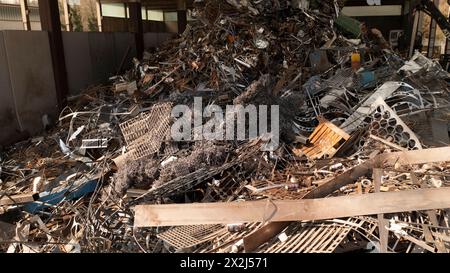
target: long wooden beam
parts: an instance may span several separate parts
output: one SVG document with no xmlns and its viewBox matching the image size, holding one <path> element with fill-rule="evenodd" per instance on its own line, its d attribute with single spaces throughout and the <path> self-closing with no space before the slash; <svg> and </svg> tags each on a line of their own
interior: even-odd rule
<svg viewBox="0 0 450 273">
<path fill-rule="evenodd" d="M 267 200 L 263 201 L 238 202 L 230 203 L 204 203 L 157 205 L 139 205 L 135 207 L 135 227 L 170 226 L 242 223 L 258 222 L 307 221 L 320 220 L 367 215 L 373 215 L 381 213 L 392 213 L 423 210 L 450 208 L 450 188 L 432 188 L 434 189 L 413 190 L 396 192 L 378 193 L 317 199 L 274 201 Z"/>
<path fill-rule="evenodd" d="M 383 253 L 387 253 L 388 251 L 388 238 L 389 232 L 386 228 L 387 221 L 384 218 L 384 214 L 381 213 L 377 215 L 378 221 L 378 225 L 380 244 L 380 252 Z M 379 168 L 375 168 L 374 170 L 373 168 L 373 176 L 375 192 L 378 193 L 380 192 L 382 182 L 383 170 Z"/>
<path fill-rule="evenodd" d="M 407 151 L 381 154 L 372 159 L 370 159 L 359 165 L 343 173 L 327 183 L 322 185 L 308 193 L 304 198 L 308 199 L 324 197 L 338 189 L 344 186 L 354 182 L 360 177 L 366 174 L 376 166 L 396 165 L 400 166 L 407 165 L 426 164 L 424 163 L 443 162 L 450 161 L 450 147 L 441 147 L 443 148 L 422 149 L 424 150 Z"/>
<path fill-rule="evenodd" d="M 26 193 L 28 194 L 23 194 L 8 196 L 4 196 L 1 198 L 0 199 L 0 206 L 7 205 L 21 204 L 31 202 L 38 200 L 39 196 L 39 194 L 35 193 Z"/>
<path fill-rule="evenodd" d="M 409 165 L 438 162 L 450 161 L 450 147 L 445 147 L 441 148 L 435 148 L 416 151 L 411 151 L 382 154 L 375 157 L 360 164 L 338 176 L 326 183 L 313 190 L 303 197 L 305 199 L 324 198 L 336 190 L 344 186 L 354 182 L 360 177 L 370 172 L 374 167 L 383 165 L 384 164 L 392 165 L 396 164 L 405 165 Z M 278 234 L 288 226 L 291 222 L 271 222 L 248 235 L 244 239 L 244 248 L 246 252 L 251 252 L 258 248 L 261 245 Z"/>
</svg>

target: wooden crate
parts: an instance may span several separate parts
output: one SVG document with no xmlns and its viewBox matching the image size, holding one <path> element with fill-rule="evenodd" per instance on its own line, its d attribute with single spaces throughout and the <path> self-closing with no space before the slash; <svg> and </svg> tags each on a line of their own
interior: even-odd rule
<svg viewBox="0 0 450 273">
<path fill-rule="evenodd" d="M 323 118 L 319 117 L 320 124 L 310 136 L 309 138 L 311 145 L 304 147 L 297 152 L 296 151 L 297 155 L 301 154 L 306 156 L 310 159 L 316 159 L 324 157 L 329 158 L 333 157 L 337 152 L 350 137 L 350 135 L 345 132 L 329 121 Z"/>
</svg>

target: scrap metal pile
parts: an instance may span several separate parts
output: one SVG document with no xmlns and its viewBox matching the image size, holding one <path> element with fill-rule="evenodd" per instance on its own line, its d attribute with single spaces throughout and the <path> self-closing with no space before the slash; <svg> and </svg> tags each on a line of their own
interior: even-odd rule
<svg viewBox="0 0 450 273">
<path fill-rule="evenodd" d="M 42 136 L 18 143 L 5 150 L 1 155 L 0 194 L 0 250 L 6 252 L 322 252 L 450 252 L 450 172 L 448 73 L 435 62 L 417 53 L 407 61 L 389 50 L 382 50 L 369 43 L 346 39 L 333 24 L 341 7 L 337 1 L 295 1 L 279 0 L 263 1 L 213 0 L 195 2 L 195 19 L 179 39 L 170 41 L 154 54 L 146 53 L 142 61 L 135 60 L 133 69 L 123 75 L 114 77 L 112 85 L 91 88 L 69 99 L 69 105 L 62 111 L 57 126 Z M 280 145 L 275 151 L 263 151 L 268 140 L 263 136 L 241 140 L 208 140 L 194 137 L 190 140 L 176 141 L 170 137 L 175 120 L 171 114 L 173 107 L 182 104 L 193 110 L 195 98 L 201 97 L 202 105 L 280 105 Z M 357 51 L 363 56 L 360 67 L 352 66 L 351 57 Z"/>
</svg>

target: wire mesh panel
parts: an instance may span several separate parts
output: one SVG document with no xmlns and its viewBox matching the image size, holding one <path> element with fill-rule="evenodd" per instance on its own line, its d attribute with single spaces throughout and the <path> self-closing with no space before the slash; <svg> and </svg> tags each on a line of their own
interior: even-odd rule
<svg viewBox="0 0 450 273">
<path fill-rule="evenodd" d="M 135 117 L 119 125 L 120 128 L 126 142 L 127 146 L 132 146 L 135 141 L 148 133 L 150 129 L 150 125 L 148 122 L 148 117 L 150 116 L 150 112 L 145 112 L 147 113 L 142 113 Z"/>
<path fill-rule="evenodd" d="M 162 142 L 166 140 L 160 136 L 167 136 L 170 129 L 172 103 L 161 103 L 153 106 L 149 112 L 143 113 L 136 117 L 124 123 L 120 124 L 120 128 L 130 151 L 130 157 L 133 161 L 150 155 L 157 152 L 161 146 Z"/>
<path fill-rule="evenodd" d="M 223 229 L 223 225 L 196 225 L 194 226 L 185 226 L 175 227 L 165 232 L 158 235 L 157 237 L 170 245 L 174 247 L 178 250 L 184 249 L 196 246 L 202 243 L 214 238 L 215 234 L 219 231 Z"/>
<path fill-rule="evenodd" d="M 332 253 L 337 248 L 352 229 L 352 226 L 331 222 L 320 222 L 318 223 L 296 224 L 288 228 L 284 233 L 286 235 L 284 240 L 277 239 L 277 241 L 270 245 L 262 248 L 259 252 L 270 253 Z M 364 220 L 354 218 L 347 220 L 359 227 L 364 221 Z"/>
</svg>

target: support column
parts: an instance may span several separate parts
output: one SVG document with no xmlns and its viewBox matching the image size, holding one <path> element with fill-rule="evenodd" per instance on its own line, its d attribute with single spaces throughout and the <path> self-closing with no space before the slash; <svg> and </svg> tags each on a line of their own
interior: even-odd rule
<svg viewBox="0 0 450 273">
<path fill-rule="evenodd" d="M 437 23 L 435 19 L 434 21 L 432 17 L 431 21 L 429 35 L 428 48 L 427 53 L 427 57 L 430 58 L 433 56 L 436 38 L 436 33 Z M 434 0 L 434 4 L 438 9 L 439 7 L 439 0 Z"/>
<path fill-rule="evenodd" d="M 62 4 L 64 11 L 64 22 L 66 31 L 72 31 L 70 20 L 69 13 L 69 6 L 67 2 L 67 0 L 62 0 Z"/>
<path fill-rule="evenodd" d="M 450 39 L 446 39 L 446 43 L 445 54 L 450 55 Z M 450 8 L 449 6 L 447 13 L 447 20 L 450 21 Z"/>
<path fill-rule="evenodd" d="M 377 215 L 378 221 L 378 226 L 380 242 L 380 253 L 388 253 L 388 243 L 389 231 L 385 228 L 388 224 L 384 217 L 384 214 L 379 214 Z M 381 188 L 382 180 L 383 170 L 379 168 L 374 168 L 373 171 L 373 177 L 374 183 L 375 193 L 379 193 Z"/>
<path fill-rule="evenodd" d="M 446 39 L 445 50 L 443 61 L 443 65 L 445 70 L 448 71 L 450 71 L 450 39 Z M 450 8 L 449 6 L 447 13 L 447 20 L 450 21 Z"/>
<path fill-rule="evenodd" d="M 142 13 L 141 9 L 142 9 L 141 3 L 132 2 L 134 3 L 128 3 L 129 11 L 129 30 L 135 34 L 135 38 L 137 54 L 137 59 L 141 59 L 143 55 L 144 47 L 143 30 Z"/>
<path fill-rule="evenodd" d="M 412 29 L 410 44 L 408 57 L 412 57 L 412 56 L 414 53 L 414 46 L 417 33 L 417 30 L 419 22 L 419 14 L 420 13 L 416 12 L 414 18 Z"/>
<path fill-rule="evenodd" d="M 96 9 L 97 19 L 98 31 L 101 32 L 102 32 L 102 13 L 101 2 L 100 0 L 96 0 Z"/>
<path fill-rule="evenodd" d="M 422 11 L 416 11 L 419 12 L 419 18 L 418 27 L 418 31 L 422 32 L 423 35 L 423 28 L 425 16 L 425 13 Z"/>
<path fill-rule="evenodd" d="M 48 32 L 53 68 L 58 104 L 59 108 L 62 109 L 66 105 L 68 90 L 68 85 L 64 51 L 61 30 L 61 25 L 59 13 L 58 1 L 50 0 L 38 0 L 41 25 L 42 30 Z"/>
<path fill-rule="evenodd" d="M 185 31 L 187 24 L 186 2 L 185 0 L 184 0 L 177 0 L 177 15 L 178 29 L 178 33 L 181 34 Z"/>
<path fill-rule="evenodd" d="M 24 30 L 28 31 L 32 29 L 31 28 L 29 17 L 29 13 L 27 0 L 20 0 L 21 13 L 22 17 L 23 26 Z"/>
</svg>

